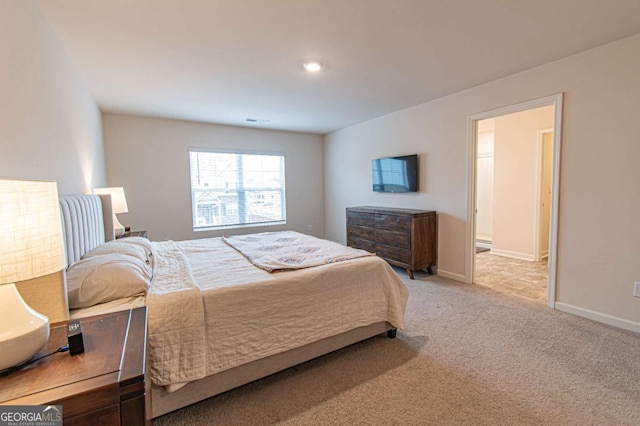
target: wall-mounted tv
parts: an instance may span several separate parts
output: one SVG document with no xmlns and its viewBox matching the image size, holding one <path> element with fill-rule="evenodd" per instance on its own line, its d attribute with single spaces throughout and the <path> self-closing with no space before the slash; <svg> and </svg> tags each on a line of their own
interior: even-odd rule
<svg viewBox="0 0 640 426">
<path fill-rule="evenodd" d="M 380 158 L 372 160 L 372 173 L 373 191 L 380 192 L 390 192 L 394 193 L 413 192 L 418 192 L 418 154 L 404 156 Z"/>
</svg>

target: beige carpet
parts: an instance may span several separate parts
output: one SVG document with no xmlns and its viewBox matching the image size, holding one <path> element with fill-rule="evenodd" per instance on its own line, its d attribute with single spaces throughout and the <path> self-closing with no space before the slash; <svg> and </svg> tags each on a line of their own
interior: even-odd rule
<svg viewBox="0 0 640 426">
<path fill-rule="evenodd" d="M 505 295 L 478 285 L 467 285 L 419 273 L 412 282 L 399 270 L 410 290 L 406 329 L 395 339 L 376 337 L 154 420 L 155 425 L 483 425 L 640 425 L 640 335 L 552 310 L 539 303 L 521 297 Z"/>
</svg>

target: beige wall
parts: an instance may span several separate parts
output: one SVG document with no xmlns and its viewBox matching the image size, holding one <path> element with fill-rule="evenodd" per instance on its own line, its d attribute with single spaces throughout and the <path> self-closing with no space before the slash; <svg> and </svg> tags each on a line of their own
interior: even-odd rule
<svg viewBox="0 0 640 426">
<path fill-rule="evenodd" d="M 501 116 L 495 118 L 494 133 L 494 178 L 493 233 L 492 252 L 531 261 L 535 259 L 535 241 L 538 236 L 535 233 L 536 208 L 539 197 L 537 181 L 540 179 L 538 159 L 538 130 L 553 128 L 554 114 L 554 106 L 549 106 Z"/>
<path fill-rule="evenodd" d="M 324 237 L 323 136 L 289 132 L 264 130 L 172 120 L 113 114 L 103 114 L 103 120 L 108 181 L 110 186 L 124 186 L 130 213 L 118 215 L 121 223 L 134 229 L 146 229 L 153 240 L 173 239 L 178 240 L 210 237 L 225 234 L 234 234 L 273 231 L 289 229 Z M 192 221 L 188 147 L 200 147 L 257 151 L 280 152 L 285 154 L 287 225 L 282 225 L 229 229 L 222 231 L 192 231 Z"/>
<path fill-rule="evenodd" d="M 102 186 L 106 181 L 100 112 L 87 88 L 67 57 L 56 37 L 38 7 L 32 1 L 1 1 L 0 6 L 0 129 L 0 178 L 10 178 L 56 180 L 60 194 L 76 194 L 85 192 L 94 186 Z"/>
<path fill-rule="evenodd" d="M 326 234 L 329 239 L 345 242 L 344 207 L 366 204 L 438 210 L 439 216 L 438 273 L 461 279 L 469 272 L 465 270 L 466 241 L 468 138 L 467 119 L 471 115 L 563 92 L 564 97 L 561 183 L 560 187 L 557 298 L 564 306 L 577 308 L 582 315 L 593 311 L 603 319 L 608 315 L 640 326 L 640 299 L 632 297 L 632 282 L 640 279 L 640 219 L 640 194 L 637 161 L 640 156 L 640 119 L 640 86 L 637 75 L 640 64 L 640 34 L 623 40 L 376 119 L 343 129 L 325 136 L 325 152 Z M 418 195 L 377 194 L 371 191 L 371 158 L 412 152 L 422 154 L 421 191 Z"/>
</svg>

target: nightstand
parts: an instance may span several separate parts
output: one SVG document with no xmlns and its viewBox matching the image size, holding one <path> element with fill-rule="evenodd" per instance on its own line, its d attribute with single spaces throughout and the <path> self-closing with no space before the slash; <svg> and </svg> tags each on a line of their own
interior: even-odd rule
<svg viewBox="0 0 640 426">
<path fill-rule="evenodd" d="M 83 336 L 85 352 L 71 357 L 68 352 L 54 354 L 0 379 L 0 405 L 63 405 L 64 426 L 90 424 L 127 425 L 150 425 L 150 388 L 145 371 L 146 361 L 147 315 L 146 307 L 80 319 Z M 51 334 L 47 345 L 37 356 L 48 354 L 67 344 L 66 323 L 59 323 L 51 327 Z"/>
<path fill-rule="evenodd" d="M 128 231 L 123 234 L 123 235 L 116 237 L 117 239 L 129 237 L 140 237 L 147 238 L 147 232 L 148 231 L 145 230 L 141 231 Z"/>
</svg>

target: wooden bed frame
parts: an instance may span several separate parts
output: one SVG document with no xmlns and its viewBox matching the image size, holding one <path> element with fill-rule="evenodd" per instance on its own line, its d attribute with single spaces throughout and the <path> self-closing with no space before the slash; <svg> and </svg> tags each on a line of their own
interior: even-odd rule
<svg viewBox="0 0 640 426">
<path fill-rule="evenodd" d="M 164 387 L 151 386 L 151 413 L 154 418 L 283 370 L 358 342 L 386 332 L 388 337 L 393 338 L 397 332 L 388 322 L 380 322 L 364 327 L 359 327 L 338 335 L 323 339 L 304 346 L 283 352 L 223 371 L 196 381 L 191 382 L 174 392 L 168 392 Z M 82 195 L 62 197 L 60 201 L 63 214 L 63 223 L 65 243 L 67 250 L 68 265 L 79 260 L 83 254 L 103 243 L 113 239 L 113 223 L 109 196 Z"/>
</svg>

